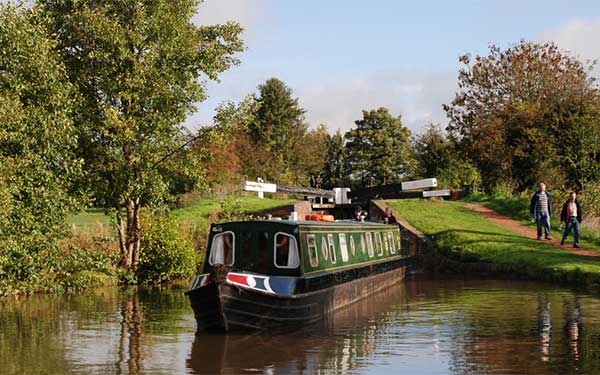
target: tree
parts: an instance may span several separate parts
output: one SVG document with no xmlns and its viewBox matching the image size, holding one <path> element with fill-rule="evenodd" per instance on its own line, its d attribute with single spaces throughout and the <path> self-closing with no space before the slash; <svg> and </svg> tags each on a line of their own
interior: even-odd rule
<svg viewBox="0 0 600 375">
<path fill-rule="evenodd" d="M 194 145 L 194 150 L 201 161 L 202 168 L 206 171 L 207 182 L 210 189 L 214 192 L 227 194 L 234 189 L 238 190 L 244 174 L 244 164 L 247 159 L 254 159 L 256 154 L 253 150 L 248 150 L 249 141 L 248 126 L 255 118 L 255 114 L 258 108 L 258 104 L 253 96 L 248 96 L 238 104 L 231 102 L 225 102 L 218 106 L 213 121 L 213 125 L 201 128 L 198 133 L 198 138 Z"/>
<path fill-rule="evenodd" d="M 473 60 L 468 54 L 460 57 L 463 68 L 458 72 L 459 90 L 451 104 L 443 106 L 450 120 L 448 130 L 453 138 L 458 140 L 467 157 L 475 161 L 482 172 L 485 186 L 489 191 L 498 183 L 504 181 L 515 181 L 518 190 L 524 190 L 543 178 L 557 186 L 565 182 L 571 186 L 579 184 L 581 176 L 571 174 L 576 170 L 588 169 L 589 178 L 599 178 L 598 171 L 586 168 L 599 162 L 597 130 L 598 93 L 590 72 L 594 64 L 585 64 L 560 50 L 552 43 L 541 44 L 522 42 L 505 50 L 492 45 L 487 56 L 476 56 Z M 581 143 L 597 146 L 578 149 L 579 155 L 573 155 L 572 150 Z M 574 133 L 583 136 L 577 140 L 572 139 Z"/>
<path fill-rule="evenodd" d="M 296 171 L 294 181 L 295 184 L 304 185 L 307 181 L 311 187 L 321 187 L 323 181 L 324 173 L 327 157 L 327 151 L 328 133 L 325 125 L 320 125 L 315 129 L 308 131 L 296 145 L 294 149 L 291 150 L 295 155 L 298 161 L 296 167 Z"/>
<path fill-rule="evenodd" d="M 439 126 L 431 124 L 426 129 L 424 133 L 415 137 L 414 146 L 416 156 L 421 172 L 424 177 L 439 177 L 441 171 L 447 168 L 450 164 L 453 150 L 451 143 L 442 132 Z"/>
<path fill-rule="evenodd" d="M 188 136 L 181 123 L 194 108 L 194 103 L 205 99 L 205 79 L 216 79 L 219 74 L 238 62 L 234 55 L 242 50 L 241 27 L 235 23 L 198 27 L 190 22 L 199 2 L 194 0 L 153 0 L 129 1 L 107 0 L 40 0 L 37 5 L 42 14 L 40 18 L 58 38 L 57 48 L 66 65 L 70 81 L 76 86 L 81 98 L 74 120 L 79 134 L 79 155 L 85 160 L 87 174 L 83 183 L 99 201 L 115 209 L 122 265 L 135 270 L 139 262 L 141 233 L 140 210 L 143 205 L 162 201 L 168 192 L 169 184 L 168 178 L 174 171 L 185 172 L 186 166 L 164 157 L 182 144 Z"/>
<path fill-rule="evenodd" d="M 326 147 L 327 149 L 327 154 L 325 158 L 325 163 L 323 181 L 323 187 L 330 189 L 337 187 L 346 187 L 351 185 L 349 174 L 350 166 L 349 168 L 344 138 L 339 129 L 332 135 L 328 135 Z"/>
<path fill-rule="evenodd" d="M 355 121 L 356 127 L 345 134 L 347 141 L 346 146 L 352 175 L 358 179 L 363 186 L 370 186 L 394 183 L 411 174 L 414 170 L 416 164 L 410 141 L 411 131 L 402 125 L 401 116 L 395 117 L 390 114 L 388 108 L 380 108 L 376 110 L 363 111 L 363 119 Z"/>
<path fill-rule="evenodd" d="M 262 165 L 269 168 L 262 168 L 263 178 L 280 183 L 294 182 L 298 163 L 298 156 L 293 151 L 302 140 L 308 129 L 304 119 L 305 110 L 300 107 L 297 98 L 292 97 L 292 90 L 285 85 L 282 81 L 276 78 L 271 78 L 258 87 L 259 92 L 256 98 L 259 107 L 255 115 L 255 120 L 249 124 L 250 139 L 255 143 L 255 147 L 268 155 L 269 162 Z"/>
<path fill-rule="evenodd" d="M 50 255 L 57 249 L 57 241 L 64 236 L 63 228 L 65 215 L 76 202 L 72 188 L 73 179 L 81 172 L 81 164 L 73 154 L 77 139 L 70 116 L 73 103 L 73 89 L 67 78 L 60 56 L 54 52 L 55 42 L 48 38 L 45 28 L 35 22 L 35 13 L 30 9 L 0 4 L 0 282 L 8 280 L 10 285 L 0 284 L 0 296 L 21 281 L 26 282 L 32 278 L 43 279 L 42 273 L 51 271 L 42 269 L 41 259 Z"/>
</svg>

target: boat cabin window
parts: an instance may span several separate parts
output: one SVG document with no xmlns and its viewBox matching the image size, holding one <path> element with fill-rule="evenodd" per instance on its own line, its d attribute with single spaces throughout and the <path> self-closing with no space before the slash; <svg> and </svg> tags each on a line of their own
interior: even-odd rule
<svg viewBox="0 0 600 375">
<path fill-rule="evenodd" d="M 397 253 L 396 252 L 395 246 L 394 237 L 392 232 L 388 232 L 388 239 L 390 251 L 393 254 Z"/>
<path fill-rule="evenodd" d="M 325 238 L 326 237 L 323 237 L 321 243 L 321 249 L 323 257 L 326 261 L 328 258 L 328 247 L 327 242 Z"/>
<path fill-rule="evenodd" d="M 309 259 L 311 267 L 317 267 L 318 265 L 317 247 L 316 243 L 316 239 L 314 234 L 308 234 L 307 237 L 307 244 Z"/>
<path fill-rule="evenodd" d="M 340 247 L 342 259 L 343 262 L 348 262 L 349 258 L 348 253 L 348 249 L 346 240 L 346 236 L 344 233 L 340 233 L 338 236 Z"/>
<path fill-rule="evenodd" d="M 376 246 L 378 255 L 381 256 L 383 255 L 383 248 L 381 240 L 381 237 L 379 232 L 375 233 Z"/>
<path fill-rule="evenodd" d="M 277 233 L 275 236 L 274 250 L 274 254 L 275 266 L 279 268 L 297 268 L 300 263 L 297 242 L 294 236 L 284 233 Z"/>
<path fill-rule="evenodd" d="M 221 233 L 214 236 L 212 242 L 210 255 L 209 260 L 209 265 L 224 265 L 231 266 L 234 262 L 234 250 L 235 236 L 233 232 L 229 231 L 227 232 Z"/>
<path fill-rule="evenodd" d="M 368 254 L 369 257 L 373 257 L 374 255 L 373 243 L 372 238 L 371 232 L 367 232 L 366 235 L 366 239 Z"/>
<path fill-rule="evenodd" d="M 329 248 L 329 253 L 330 259 L 332 263 L 336 263 L 336 256 L 334 239 L 333 234 L 328 234 L 327 236 Z"/>
<path fill-rule="evenodd" d="M 349 240 L 351 253 L 353 257 L 356 255 L 356 248 L 355 241 L 355 237 L 351 235 L 349 235 Z"/>
</svg>

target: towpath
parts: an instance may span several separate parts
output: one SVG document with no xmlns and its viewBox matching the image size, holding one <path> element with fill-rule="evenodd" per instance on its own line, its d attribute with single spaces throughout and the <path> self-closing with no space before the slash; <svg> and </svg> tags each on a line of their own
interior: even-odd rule
<svg viewBox="0 0 600 375">
<path fill-rule="evenodd" d="M 465 207 L 480 213 L 492 222 L 496 224 L 512 230 L 520 234 L 534 239 L 537 235 L 537 230 L 523 225 L 516 220 L 500 214 L 493 210 L 482 205 L 471 203 L 465 203 Z M 570 252 L 584 256 L 595 257 L 599 257 L 600 253 L 582 248 L 578 249 L 572 247 L 572 234 L 569 238 L 565 246 L 560 247 L 560 240 L 561 234 L 557 237 L 552 237 L 552 240 L 543 240 L 543 241 Z"/>
</svg>

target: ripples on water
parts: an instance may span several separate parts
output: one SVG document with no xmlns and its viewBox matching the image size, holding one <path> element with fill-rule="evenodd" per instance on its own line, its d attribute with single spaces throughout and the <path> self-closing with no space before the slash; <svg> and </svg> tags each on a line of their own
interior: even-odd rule
<svg viewBox="0 0 600 375">
<path fill-rule="evenodd" d="M 182 288 L 135 290 L 104 289 L 90 294 L 59 296 L 36 296 L 14 302 L 0 303 L 0 374 L 186 374 L 206 373 L 247 374 L 330 373 L 357 374 L 539 374 L 600 373 L 600 301 L 598 297 L 541 283 L 489 280 L 442 280 L 420 277 L 381 292 L 332 315 L 322 326 L 307 328 L 306 332 L 283 335 L 194 335 L 196 323 Z"/>
</svg>

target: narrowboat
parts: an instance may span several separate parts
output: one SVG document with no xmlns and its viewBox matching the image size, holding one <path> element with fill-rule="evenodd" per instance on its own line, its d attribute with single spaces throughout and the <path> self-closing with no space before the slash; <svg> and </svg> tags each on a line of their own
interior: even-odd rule
<svg viewBox="0 0 600 375">
<path fill-rule="evenodd" d="M 198 331 L 283 330 L 298 328 L 319 322 L 332 312 L 392 285 L 403 279 L 409 258 L 401 247 L 399 226 L 376 223 L 343 220 L 330 222 L 320 221 L 257 220 L 251 221 L 221 223 L 211 225 L 207 252 L 201 274 L 195 276 L 187 293 L 198 324 Z"/>
</svg>

